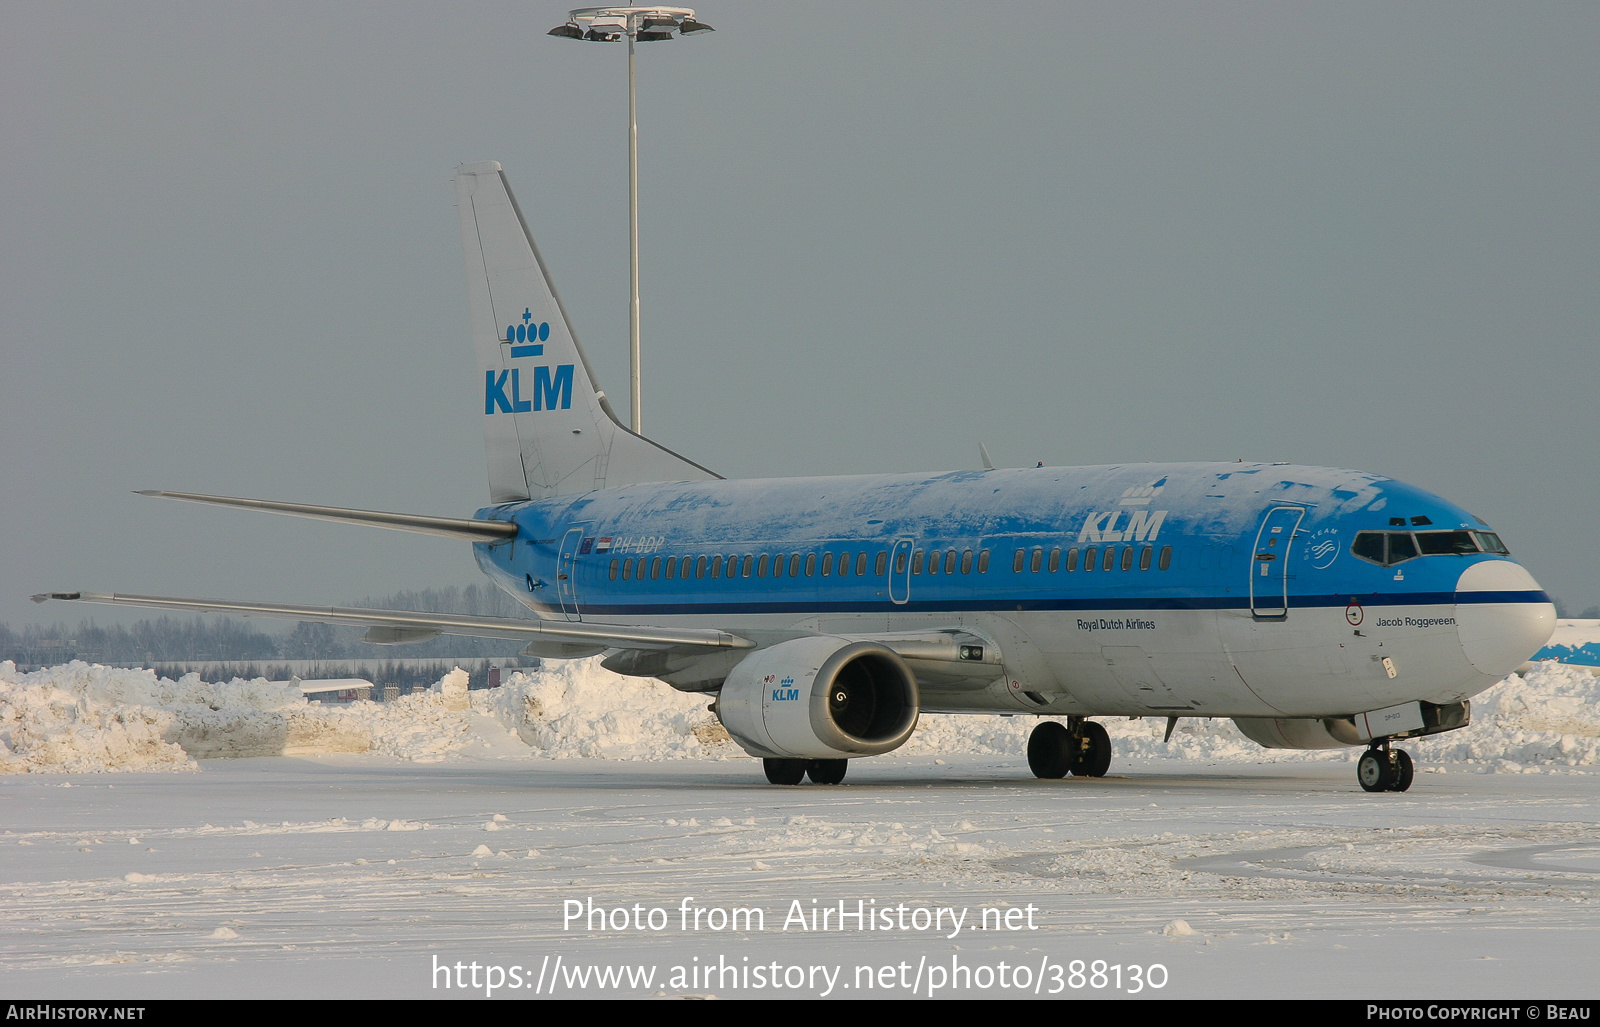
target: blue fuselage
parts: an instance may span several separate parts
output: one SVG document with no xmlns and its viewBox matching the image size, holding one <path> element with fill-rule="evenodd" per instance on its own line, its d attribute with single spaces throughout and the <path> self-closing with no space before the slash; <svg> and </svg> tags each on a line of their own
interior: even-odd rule
<svg viewBox="0 0 1600 1027">
<path fill-rule="evenodd" d="M 479 564 L 495 581 L 540 615 L 606 623 L 700 624 L 778 637 L 818 631 L 894 631 L 955 624 L 986 634 L 1007 654 L 1003 676 L 1032 682 L 1051 713 L 1096 704 L 1132 713 L 1177 707 L 1227 715 L 1345 712 L 1393 697 L 1434 698 L 1474 694 L 1520 663 L 1549 636 L 1550 599 L 1504 551 L 1488 526 L 1455 504 L 1403 483 L 1358 471 L 1285 465 L 1236 463 L 1111 466 L 637 485 L 485 509 L 479 517 L 515 521 L 520 531 L 514 542 L 474 546 Z M 1523 622 L 1500 646 L 1463 637 L 1462 605 Z M 1370 678 L 1368 662 L 1394 669 L 1380 650 L 1410 663 L 1400 692 L 1389 672 L 1375 685 L 1328 694 L 1331 679 Z M 1137 674 L 1115 669 L 1132 652 L 1151 663 Z M 1159 697 L 1128 678 L 1157 677 Z M 943 705 L 965 709 L 953 684 Z"/>
</svg>

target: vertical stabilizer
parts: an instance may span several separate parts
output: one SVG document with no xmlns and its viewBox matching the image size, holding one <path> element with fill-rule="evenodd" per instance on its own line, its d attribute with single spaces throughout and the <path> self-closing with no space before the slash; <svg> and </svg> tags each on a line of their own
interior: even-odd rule
<svg viewBox="0 0 1600 1027">
<path fill-rule="evenodd" d="M 456 181 L 471 317 L 471 330 L 481 384 L 491 503 L 514 502 L 643 482 L 715 479 L 719 476 L 622 427 L 598 388 L 498 161 L 458 166 Z"/>
</svg>

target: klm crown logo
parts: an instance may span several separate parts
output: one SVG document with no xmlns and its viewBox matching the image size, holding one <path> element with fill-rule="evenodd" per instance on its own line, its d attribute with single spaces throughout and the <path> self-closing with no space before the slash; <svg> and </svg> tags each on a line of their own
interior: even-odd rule
<svg viewBox="0 0 1600 1027">
<path fill-rule="evenodd" d="M 485 415 L 492 415 L 498 412 L 514 413 L 571 408 L 575 364 L 563 364 L 553 368 L 547 365 L 532 368 L 532 395 L 524 400 L 522 393 L 521 367 L 485 372 Z M 511 344 L 510 357 L 515 358 L 544 356 L 543 342 L 548 339 L 550 330 L 549 322 L 533 323 L 531 308 L 526 308 L 521 323 L 507 326 L 505 342 Z"/>
<path fill-rule="evenodd" d="M 548 339 L 550 330 L 549 322 L 532 323 L 531 308 L 525 308 L 521 324 L 508 325 L 506 332 L 505 342 L 513 344 L 511 357 L 542 356 L 543 352 L 542 343 Z M 514 345 L 519 343 L 531 343 L 534 345 Z"/>
</svg>

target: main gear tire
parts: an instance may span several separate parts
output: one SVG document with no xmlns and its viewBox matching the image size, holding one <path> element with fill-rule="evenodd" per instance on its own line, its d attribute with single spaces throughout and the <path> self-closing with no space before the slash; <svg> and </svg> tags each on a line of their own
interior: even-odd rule
<svg viewBox="0 0 1600 1027">
<path fill-rule="evenodd" d="M 765 758 L 762 765 L 768 782 L 777 785 L 799 785 L 806 773 L 809 761 L 802 759 Z"/>
<path fill-rule="evenodd" d="M 836 785 L 841 783 L 845 778 L 849 763 L 848 759 L 819 759 L 809 761 L 806 770 L 807 775 L 813 783 L 827 785 Z"/>
<path fill-rule="evenodd" d="M 1059 779 L 1065 777 L 1072 768 L 1075 738 L 1064 725 L 1055 721 L 1045 721 L 1036 726 L 1029 738 L 1027 748 L 1028 765 L 1035 776 L 1041 779 Z"/>
<path fill-rule="evenodd" d="M 1107 772 L 1111 759 L 1111 743 L 1105 728 L 1097 722 L 1085 721 L 1082 725 L 1078 749 L 1072 762 L 1071 771 L 1075 776 L 1092 777 L 1103 777 Z"/>
</svg>

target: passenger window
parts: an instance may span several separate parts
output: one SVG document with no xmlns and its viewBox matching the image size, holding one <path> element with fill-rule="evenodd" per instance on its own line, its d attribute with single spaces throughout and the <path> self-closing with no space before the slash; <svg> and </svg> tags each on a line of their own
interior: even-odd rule
<svg viewBox="0 0 1600 1027">
<path fill-rule="evenodd" d="M 695 571 L 695 578 L 702 579 L 706 576 L 707 560 L 705 556 L 701 556 L 696 560 Z"/>
<path fill-rule="evenodd" d="M 1042 548 L 1037 547 L 1032 550 L 1031 559 L 1029 565 L 1030 572 L 1035 573 L 1039 572 L 1042 568 L 1043 552 Z"/>
<path fill-rule="evenodd" d="M 619 572 L 619 560 L 614 558 L 610 561 L 609 568 L 609 580 L 617 580 Z"/>
<path fill-rule="evenodd" d="M 742 561 L 741 576 L 747 578 L 751 576 L 753 561 L 753 556 L 750 554 L 745 554 Z"/>
<path fill-rule="evenodd" d="M 661 570 L 661 558 L 657 557 L 652 559 L 651 564 L 651 579 L 655 580 L 659 579 Z"/>
<path fill-rule="evenodd" d="M 790 556 L 788 571 L 789 577 L 794 577 L 798 576 L 800 564 L 800 556 L 797 552 Z"/>
<path fill-rule="evenodd" d="M 1158 564 L 1160 570 L 1165 571 L 1170 568 L 1172 560 L 1172 547 L 1169 545 L 1162 547 Z"/>
<path fill-rule="evenodd" d="M 1387 563 L 1391 566 L 1419 556 L 1416 545 L 1410 533 L 1392 532 L 1389 536 L 1389 553 Z"/>
<path fill-rule="evenodd" d="M 785 559 L 781 553 L 774 556 L 772 566 L 772 577 L 779 578 L 784 575 L 785 565 Z"/>
<path fill-rule="evenodd" d="M 761 554 L 756 564 L 756 577 L 761 578 L 766 576 L 768 561 L 767 554 Z"/>
<path fill-rule="evenodd" d="M 1085 550 L 1083 567 L 1085 572 L 1090 572 L 1096 570 L 1097 558 L 1097 549 L 1094 547 L 1090 547 Z"/>
<path fill-rule="evenodd" d="M 1382 565 L 1385 561 L 1385 533 L 1374 531 L 1357 532 L 1351 551 L 1356 557 Z"/>
<path fill-rule="evenodd" d="M 680 570 L 679 574 L 680 578 L 686 579 L 690 577 L 694 562 L 694 558 L 690 556 L 683 556 L 680 562 Z"/>
<path fill-rule="evenodd" d="M 633 562 L 632 558 L 623 559 L 622 568 L 622 580 L 626 581 L 631 580 L 632 574 Z"/>
<path fill-rule="evenodd" d="M 1141 571 L 1147 571 L 1151 568 L 1153 555 L 1153 549 L 1147 546 L 1141 549 L 1139 561 L 1139 567 Z"/>
<path fill-rule="evenodd" d="M 984 549 L 979 551 L 978 564 L 978 570 L 980 574 L 987 573 L 989 562 L 990 550 Z"/>
<path fill-rule="evenodd" d="M 894 574 L 899 575 L 905 573 L 907 566 L 907 553 L 902 550 L 896 552 Z"/>
<path fill-rule="evenodd" d="M 928 573 L 931 575 L 939 573 L 940 565 L 940 552 L 936 550 L 929 552 L 928 565 Z M 1021 551 L 1019 549 L 1019 562 L 1020 558 Z"/>
<path fill-rule="evenodd" d="M 850 555 L 848 552 L 840 553 L 837 567 L 838 575 L 842 577 L 850 575 Z"/>
<path fill-rule="evenodd" d="M 1103 563 L 1101 569 L 1107 571 L 1114 569 L 1116 549 L 1114 546 L 1107 546 L 1104 552 Z"/>
<path fill-rule="evenodd" d="M 717 579 L 721 577 L 722 565 L 722 555 L 715 555 L 711 557 L 710 566 L 710 578 Z"/>
<path fill-rule="evenodd" d="M 672 580 L 676 577 L 677 563 L 677 558 L 667 558 L 665 561 L 665 579 Z"/>
<path fill-rule="evenodd" d="M 1049 554 L 1048 565 L 1048 571 L 1052 573 L 1058 572 L 1060 567 L 1061 550 L 1058 548 L 1052 548 Z"/>
<path fill-rule="evenodd" d="M 810 577 L 815 576 L 816 564 L 816 554 L 807 554 L 805 561 L 805 576 Z"/>
<path fill-rule="evenodd" d="M 831 576 L 834 557 L 832 553 L 824 553 L 822 559 L 822 563 L 821 576 Z"/>
<path fill-rule="evenodd" d="M 866 567 L 867 555 L 864 551 L 857 554 L 856 559 L 856 565 L 855 572 L 857 576 L 864 576 L 866 573 Z"/>
<path fill-rule="evenodd" d="M 1066 570 L 1069 572 L 1076 572 L 1078 564 L 1079 550 L 1074 547 L 1068 551 L 1067 557 Z"/>
<path fill-rule="evenodd" d="M 966 550 L 962 552 L 960 568 L 962 574 L 970 574 L 972 569 L 973 557 L 973 551 Z"/>
<path fill-rule="evenodd" d="M 1131 570 L 1133 563 L 1134 549 L 1131 545 L 1123 548 L 1122 552 L 1121 569 L 1125 571 Z"/>
<path fill-rule="evenodd" d="M 923 567 L 925 555 L 924 551 L 920 549 L 916 549 L 913 554 L 912 563 L 912 575 L 921 575 L 923 572 Z"/>
<path fill-rule="evenodd" d="M 874 575 L 880 577 L 885 575 L 887 567 L 887 552 L 880 552 L 875 560 Z"/>
<path fill-rule="evenodd" d="M 956 551 L 952 549 L 945 552 L 943 573 L 948 574 L 954 573 L 957 557 Z"/>
<path fill-rule="evenodd" d="M 1014 554 L 1013 569 L 1014 573 L 1020 573 L 1023 569 L 1025 558 L 1025 550 L 1021 549 L 1017 549 Z"/>
</svg>

